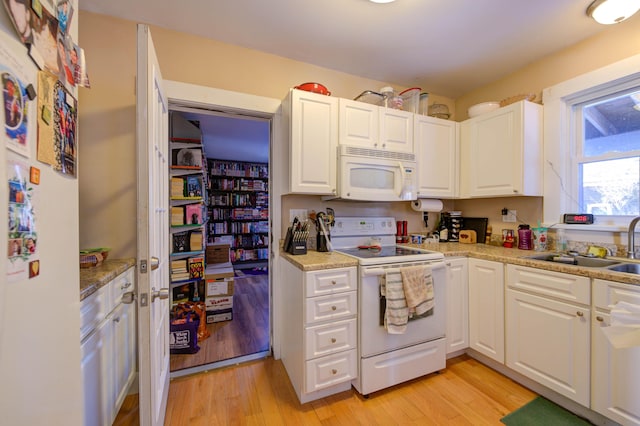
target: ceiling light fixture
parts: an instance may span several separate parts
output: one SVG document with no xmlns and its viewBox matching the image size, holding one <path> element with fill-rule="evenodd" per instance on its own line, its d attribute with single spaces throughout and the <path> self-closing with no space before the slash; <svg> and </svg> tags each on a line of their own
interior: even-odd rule
<svg viewBox="0 0 640 426">
<path fill-rule="evenodd" d="M 594 19 L 598 23 L 607 25 L 612 24 L 619 23 L 627 19 L 637 12 L 640 8 L 640 0 L 596 0 L 587 8 L 587 15 Z"/>
<path fill-rule="evenodd" d="M 396 0 L 368 0 L 374 3 L 384 4 L 386 3 L 390 3 Z"/>
</svg>

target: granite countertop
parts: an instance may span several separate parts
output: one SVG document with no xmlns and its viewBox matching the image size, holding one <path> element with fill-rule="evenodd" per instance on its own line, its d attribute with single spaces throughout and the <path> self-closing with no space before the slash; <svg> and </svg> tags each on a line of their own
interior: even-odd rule
<svg viewBox="0 0 640 426">
<path fill-rule="evenodd" d="M 80 268 L 80 300 L 83 300 L 114 279 L 120 274 L 135 265 L 135 258 L 127 258 L 123 259 L 106 260 L 102 265 L 90 268 Z"/>
<path fill-rule="evenodd" d="M 631 284 L 640 285 L 640 275 L 613 271 L 603 268 L 584 267 L 532 259 L 528 259 L 528 257 L 546 253 L 529 250 L 523 250 L 483 244 L 465 244 L 447 243 L 402 244 L 406 246 L 442 252 L 447 257 L 468 257 L 532 267 L 552 271 Z M 302 270 L 307 271 L 352 266 L 356 266 L 358 262 L 354 258 L 334 252 L 325 253 L 313 251 L 309 251 L 306 255 L 300 255 L 294 256 L 287 253 L 281 253 L 281 256 Z M 632 262 L 628 259 L 624 258 L 609 257 L 608 259 L 618 260 L 622 263 Z"/>
</svg>

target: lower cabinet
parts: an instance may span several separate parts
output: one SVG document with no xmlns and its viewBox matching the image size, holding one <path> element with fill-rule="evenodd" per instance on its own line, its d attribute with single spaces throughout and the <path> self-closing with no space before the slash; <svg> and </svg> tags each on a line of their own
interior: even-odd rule
<svg viewBox="0 0 640 426">
<path fill-rule="evenodd" d="M 135 305 L 122 303 L 122 294 L 133 290 L 134 276 L 134 268 L 130 268 L 81 302 L 81 368 L 83 380 L 84 408 L 84 425 L 108 425 L 112 424 L 135 376 L 136 344 L 136 330 Z"/>
<path fill-rule="evenodd" d="M 590 371 L 590 278 L 514 265 L 507 265 L 506 320 L 506 345 L 507 351 L 506 366 L 530 378 L 556 392 L 585 406 L 589 407 Z M 553 297 L 548 295 L 553 291 Z"/>
<path fill-rule="evenodd" d="M 357 377 L 357 278 L 356 267 L 330 269 L 304 272 L 285 260 L 281 260 L 282 281 L 285 307 L 287 305 L 287 314 L 282 325 L 283 335 L 281 358 L 300 402 L 304 403 L 339 392 L 350 389 L 352 380 Z"/>
<path fill-rule="evenodd" d="M 471 258 L 469 264 L 469 347 L 500 363 L 504 363 L 505 353 L 504 330 L 504 263 Z"/>
<path fill-rule="evenodd" d="M 469 279 L 468 262 L 468 258 L 446 258 L 447 272 L 447 318 L 446 341 L 447 354 L 451 354 L 469 348 L 469 316 L 468 283 Z"/>
<path fill-rule="evenodd" d="M 640 425 L 640 347 L 620 348 L 614 348 L 601 329 L 610 326 L 610 308 L 620 301 L 640 305 L 640 286 L 595 279 L 593 283 L 593 294 L 595 313 L 592 323 L 592 378 L 591 409 L 623 425 Z"/>
</svg>

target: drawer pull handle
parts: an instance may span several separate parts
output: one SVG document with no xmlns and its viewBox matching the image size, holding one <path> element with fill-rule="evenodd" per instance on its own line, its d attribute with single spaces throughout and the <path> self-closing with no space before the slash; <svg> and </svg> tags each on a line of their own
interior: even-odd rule
<svg viewBox="0 0 640 426">
<path fill-rule="evenodd" d="M 119 323 L 120 321 L 120 317 L 118 316 L 119 317 L 115 317 L 113 320 L 114 322 Z"/>
<path fill-rule="evenodd" d="M 337 308 L 335 305 L 331 307 L 332 311 L 336 311 L 337 309 Z"/>
<path fill-rule="evenodd" d="M 605 319 L 601 316 L 597 316 L 596 319 L 598 322 L 603 322 L 604 320 Z"/>
<path fill-rule="evenodd" d="M 337 374 L 337 370 L 335 369 L 333 369 L 331 370 L 333 375 L 336 375 Z"/>
<path fill-rule="evenodd" d="M 121 286 L 120 289 L 123 290 L 127 289 L 128 288 L 132 285 L 130 282 L 127 282 Z"/>
<path fill-rule="evenodd" d="M 332 285 L 336 285 L 337 284 L 336 280 L 332 280 L 331 283 Z"/>
<path fill-rule="evenodd" d="M 581 311 L 577 311 L 576 315 L 579 317 L 583 317 L 584 315 L 585 314 Z"/>
<path fill-rule="evenodd" d="M 336 343 L 337 339 L 336 341 L 336 338 L 331 338 L 331 343 Z"/>
</svg>

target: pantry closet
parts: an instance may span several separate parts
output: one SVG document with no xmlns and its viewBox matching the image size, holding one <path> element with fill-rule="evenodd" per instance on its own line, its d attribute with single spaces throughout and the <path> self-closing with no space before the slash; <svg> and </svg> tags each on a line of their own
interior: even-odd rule
<svg viewBox="0 0 640 426">
<path fill-rule="evenodd" d="M 271 132 L 271 120 L 262 117 L 174 105 L 170 105 L 170 143 L 172 154 L 171 164 L 170 201 L 172 211 L 170 252 L 172 271 L 170 357 L 171 376 L 176 377 L 270 355 L 270 276 L 268 267 L 270 232 L 269 159 Z M 193 215 L 194 205 L 199 207 L 199 216 Z M 197 328 L 191 322 L 195 317 L 199 322 Z M 201 161 L 191 159 L 197 152 Z M 197 266 L 202 261 L 202 270 Z"/>
</svg>

